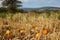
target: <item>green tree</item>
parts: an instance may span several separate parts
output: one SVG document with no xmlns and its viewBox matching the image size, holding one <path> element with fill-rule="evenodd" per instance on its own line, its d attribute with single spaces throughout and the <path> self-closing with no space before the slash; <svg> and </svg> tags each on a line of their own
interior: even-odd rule
<svg viewBox="0 0 60 40">
<path fill-rule="evenodd" d="M 8 11 L 16 11 L 18 8 L 19 7 L 23 6 L 20 4 L 23 2 L 16 0 L 5 0 L 3 1 L 2 2 L 2 6 L 6 8 L 7 8 Z M 21 5 L 18 5 L 19 4 Z"/>
</svg>

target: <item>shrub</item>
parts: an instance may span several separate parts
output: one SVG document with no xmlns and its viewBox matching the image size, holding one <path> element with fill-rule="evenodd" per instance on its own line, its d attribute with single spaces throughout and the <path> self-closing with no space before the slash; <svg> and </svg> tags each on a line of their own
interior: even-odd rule
<svg viewBox="0 0 60 40">
<path fill-rule="evenodd" d="M 60 19 L 60 14 L 58 17 L 59 21 Z"/>
<path fill-rule="evenodd" d="M 7 14 L 6 16 L 6 13 L 0 13 L 0 17 L 5 18 L 6 18 Z"/>
</svg>

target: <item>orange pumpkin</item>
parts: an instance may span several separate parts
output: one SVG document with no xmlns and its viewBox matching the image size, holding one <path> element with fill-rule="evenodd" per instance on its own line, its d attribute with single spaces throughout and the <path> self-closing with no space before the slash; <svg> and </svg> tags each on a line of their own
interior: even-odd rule
<svg viewBox="0 0 60 40">
<path fill-rule="evenodd" d="M 41 32 L 45 35 L 47 35 L 48 31 L 48 29 L 47 31 L 46 29 Z"/>
<path fill-rule="evenodd" d="M 7 38 L 9 39 L 10 37 L 10 32 L 11 34 L 10 30 L 7 30 L 6 33 Z"/>
<path fill-rule="evenodd" d="M 20 29 L 20 33 L 24 33 L 26 31 L 22 29 L 21 31 Z"/>
<path fill-rule="evenodd" d="M 40 33 L 38 33 L 34 36 L 37 38 L 40 38 L 41 34 L 40 36 Z"/>
<path fill-rule="evenodd" d="M 10 30 L 7 30 L 6 33 L 8 35 L 11 33 Z"/>
<path fill-rule="evenodd" d="M 40 28 L 36 26 L 35 29 L 36 30 L 38 30 Z"/>
<path fill-rule="evenodd" d="M 25 35 L 25 31 L 26 32 L 23 28 L 22 30 L 20 30 L 21 35 Z"/>
</svg>

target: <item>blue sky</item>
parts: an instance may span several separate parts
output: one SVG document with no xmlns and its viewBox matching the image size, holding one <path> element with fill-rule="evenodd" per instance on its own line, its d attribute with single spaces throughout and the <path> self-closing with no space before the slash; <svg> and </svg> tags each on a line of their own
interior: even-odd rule
<svg viewBox="0 0 60 40">
<path fill-rule="evenodd" d="M 23 2 L 23 7 L 26 8 L 33 8 L 42 7 L 51 6 L 56 7 L 60 7 L 60 0 L 19 0 Z"/>
<path fill-rule="evenodd" d="M 46 6 L 60 7 L 60 0 L 19 0 L 23 2 L 22 4 L 23 6 L 22 6 L 23 8 L 38 8 L 38 7 L 46 7 Z M 0 3 L 2 3 L 0 2 Z M 2 5 L 0 4 L 0 5 Z"/>
</svg>

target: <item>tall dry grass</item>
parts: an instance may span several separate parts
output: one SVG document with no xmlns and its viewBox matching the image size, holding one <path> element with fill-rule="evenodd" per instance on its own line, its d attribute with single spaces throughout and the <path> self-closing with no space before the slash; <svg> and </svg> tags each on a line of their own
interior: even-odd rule
<svg viewBox="0 0 60 40">
<path fill-rule="evenodd" d="M 24 14 L 20 13 L 16 13 L 18 14 L 7 14 L 7 17 L 5 18 L 0 18 L 0 37 L 1 35 L 0 40 L 9 40 L 7 39 L 16 40 L 60 40 L 60 20 L 58 18 L 60 14 L 58 13 L 51 13 L 49 17 L 48 18 L 48 14 L 46 13 L 39 14 L 37 13 L 22 13 Z M 11 34 L 11 37 L 7 38 L 5 32 L 8 30 L 12 31 L 11 32 L 10 36 Z M 41 32 L 45 32 L 42 30 L 47 30 L 48 31 L 46 35 L 45 35 Z M 36 33 L 38 37 L 39 38 L 36 38 Z M 22 31 L 22 35 L 21 32 L 20 31 Z M 39 35 L 40 36 L 38 36 L 38 35 Z"/>
</svg>

